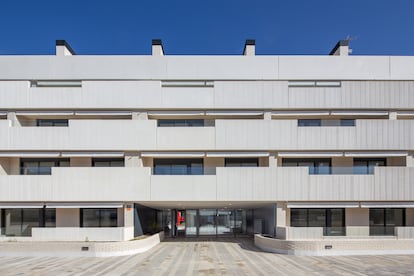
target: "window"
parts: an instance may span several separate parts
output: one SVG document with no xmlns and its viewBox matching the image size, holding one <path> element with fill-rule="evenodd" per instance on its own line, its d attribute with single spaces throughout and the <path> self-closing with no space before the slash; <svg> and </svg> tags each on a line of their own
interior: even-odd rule
<svg viewBox="0 0 414 276">
<path fill-rule="evenodd" d="M 92 166 L 95 167 L 124 167 L 124 159 L 122 158 L 116 158 L 112 159 L 106 158 L 93 158 L 92 161 Z"/>
<path fill-rule="evenodd" d="M 318 127 L 322 126 L 324 127 L 328 126 L 337 127 L 339 126 L 344 127 L 351 127 L 355 126 L 355 119 L 298 119 L 298 126 L 301 127 Z"/>
<path fill-rule="evenodd" d="M 117 227 L 117 210 L 116 208 L 106 209 L 96 209 L 89 208 L 85 209 L 81 209 L 80 212 L 80 219 L 81 227 Z"/>
<path fill-rule="evenodd" d="M 34 208 L 15 208 L 13 209 L 1 209 L 1 224 L 2 232 L 7 236 L 31 236 L 33 227 L 56 227 L 56 209 Z"/>
<path fill-rule="evenodd" d="M 197 80 L 191 81 L 185 80 L 181 80 L 183 81 L 162 81 L 161 84 L 162 87 L 214 87 L 214 81 Z"/>
<path fill-rule="evenodd" d="M 47 127 L 51 126 L 62 127 L 67 127 L 68 125 L 68 120 L 66 119 L 37 119 L 36 121 L 36 125 L 40 127 Z"/>
<path fill-rule="evenodd" d="M 321 126 L 321 119 L 298 119 L 298 126 L 302 127 L 309 126 Z"/>
<path fill-rule="evenodd" d="M 399 208 L 391 209 L 393 208 L 370 208 L 369 213 L 370 235 L 394 235 L 394 228 L 400 226 L 405 226 L 405 209 Z"/>
<path fill-rule="evenodd" d="M 70 163 L 69 159 L 21 159 L 21 167 L 20 174 L 23 175 L 50 175 L 51 173 L 51 168 L 54 167 L 69 167 Z"/>
<path fill-rule="evenodd" d="M 354 174 L 373 174 L 374 172 L 374 167 L 382 166 L 386 166 L 386 159 L 384 158 L 379 159 L 369 158 L 355 158 L 354 160 L 354 164 L 353 171 L 354 169 Z"/>
<path fill-rule="evenodd" d="M 204 173 L 203 163 L 203 159 L 154 159 L 154 174 L 157 175 L 203 175 Z"/>
<path fill-rule="evenodd" d="M 282 166 L 285 167 L 308 167 L 309 169 L 309 174 L 331 174 L 331 159 L 310 159 L 312 158 L 296 159 L 295 159 L 286 158 L 282 159 Z"/>
<path fill-rule="evenodd" d="M 258 167 L 259 165 L 259 163 L 258 158 L 225 158 L 225 167 Z"/>
<path fill-rule="evenodd" d="M 203 127 L 205 124 L 205 120 L 201 119 L 158 119 L 158 127 Z"/>
<path fill-rule="evenodd" d="M 35 80 L 30 82 L 31 87 L 82 87 L 82 81 L 78 80 Z"/>
<path fill-rule="evenodd" d="M 288 87 L 341 87 L 341 81 L 289 81 L 288 83 Z"/>
<path fill-rule="evenodd" d="M 304 209 L 300 208 L 296 209 L 291 209 L 291 227 L 322 227 L 324 232 L 324 236 L 345 236 L 345 209 L 341 208 L 323 209 L 314 208 Z"/>
</svg>

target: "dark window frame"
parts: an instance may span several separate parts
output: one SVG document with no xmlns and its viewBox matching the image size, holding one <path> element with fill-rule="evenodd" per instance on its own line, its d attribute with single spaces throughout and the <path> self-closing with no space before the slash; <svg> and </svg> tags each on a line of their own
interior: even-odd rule
<svg viewBox="0 0 414 276">
<path fill-rule="evenodd" d="M 345 208 L 293 208 L 289 211 L 291 212 L 290 219 L 290 226 L 293 227 L 322 227 L 324 232 L 323 235 L 326 236 L 331 236 L 329 232 L 328 231 L 329 228 L 332 228 L 332 210 L 341 210 L 342 214 L 342 222 L 341 220 L 342 227 L 344 231 L 338 236 L 345 236 L 346 234 L 345 226 L 346 216 Z M 324 210 L 325 214 L 325 219 L 324 226 L 309 226 L 310 224 L 310 214 L 309 216 L 310 210 Z M 296 226 L 292 225 L 292 211 L 295 210 L 305 210 L 306 212 L 306 226 Z"/>
<path fill-rule="evenodd" d="M 313 175 L 331 175 L 332 173 L 332 159 L 330 158 L 282 158 L 282 167 L 295 167 L 295 166 L 286 166 L 284 165 L 290 161 L 290 163 L 294 163 L 296 162 L 296 167 L 307 167 L 309 168 L 309 174 Z M 320 174 L 322 173 L 318 173 L 317 168 L 321 167 L 320 166 L 316 166 L 314 165 L 318 162 L 328 162 L 329 164 L 328 169 L 329 167 L 329 172 L 326 174 L 327 173 Z M 313 164 L 314 172 L 312 172 L 309 166 L 300 166 L 298 162 L 313 162 Z"/>
<path fill-rule="evenodd" d="M 387 211 L 390 210 L 401 210 L 402 212 L 402 225 L 392 226 L 393 228 L 398 227 L 405 227 L 406 225 L 406 208 L 369 208 L 369 225 L 370 231 L 369 235 L 372 236 L 382 236 L 382 235 L 386 236 L 391 235 L 391 236 L 395 233 L 387 233 L 387 227 L 389 227 L 387 221 Z M 375 233 L 374 234 L 373 227 L 382 227 L 380 226 L 372 225 L 371 222 L 372 221 L 371 216 L 371 210 L 382 210 L 383 212 L 383 217 L 382 217 L 384 221 L 382 228 L 383 226 L 383 232 L 379 234 Z"/>
<path fill-rule="evenodd" d="M 157 122 L 157 127 L 204 127 L 205 125 L 205 119 L 158 119 Z"/>
<path fill-rule="evenodd" d="M 108 167 L 125 167 L 125 159 L 123 158 L 92 158 L 92 167 L 97 167 L 96 164 L 96 163 L 101 162 L 109 162 L 110 165 Z M 113 162 L 123 162 L 123 165 L 121 166 L 113 166 L 112 163 Z"/>
<path fill-rule="evenodd" d="M 36 126 L 41 127 L 68 127 L 68 119 L 36 119 Z M 50 125 L 42 125 L 46 123 L 50 123 Z"/>
<path fill-rule="evenodd" d="M 379 161 L 384 163 L 384 165 L 376 166 L 371 166 L 374 167 L 383 167 L 387 166 L 387 158 L 383 157 L 385 158 L 354 158 L 353 161 L 354 174 L 373 174 L 373 170 L 371 173 L 369 170 L 370 167 L 369 164 L 370 161 L 377 162 Z M 364 173 L 360 173 L 355 170 L 355 169 L 359 167 L 364 167 L 366 168 L 366 172 Z M 355 162 L 366 162 L 366 165 L 362 166 L 361 165 L 357 166 L 356 166 Z"/>
<path fill-rule="evenodd" d="M 61 167 L 61 164 L 60 162 L 69 162 L 69 167 L 70 165 L 70 159 L 68 158 L 21 158 L 20 161 L 20 175 L 49 175 L 51 174 L 51 168 L 54 167 Z M 27 162 L 37 162 L 39 166 L 35 167 L 39 169 L 38 173 L 32 174 L 25 173 L 25 168 L 31 168 L 29 167 L 25 167 L 23 164 Z M 54 162 L 54 164 L 50 169 L 50 170 L 46 170 L 46 173 L 41 173 L 40 169 L 38 168 L 49 168 L 45 166 L 40 166 L 41 161 L 42 162 Z M 63 167 L 65 167 L 66 166 L 62 166 Z"/>
<path fill-rule="evenodd" d="M 225 167 L 259 167 L 259 158 L 225 158 Z M 255 166 L 249 166 L 251 165 L 245 166 L 242 165 L 244 164 L 253 164 L 254 162 Z M 229 166 L 229 164 L 237 165 L 240 164 L 239 166 Z"/>
<path fill-rule="evenodd" d="M 56 209 L 54 208 L 48 208 L 44 207 L 42 208 L 6 208 L 0 209 L 1 215 L 0 225 L 1 233 L 3 230 L 5 235 L 6 233 L 6 210 L 10 210 L 12 209 L 17 210 L 15 209 L 20 210 L 20 232 L 23 233 L 22 228 L 24 224 L 24 210 L 38 210 L 39 214 L 39 222 L 38 220 L 39 225 L 36 227 L 49 228 L 56 228 Z M 52 221 L 53 225 L 51 226 L 47 226 L 46 223 L 47 223 L 46 216 L 46 211 L 54 211 L 54 221 Z M 20 235 L 23 236 L 28 236 L 26 235 Z"/>
<path fill-rule="evenodd" d="M 153 174 L 155 175 L 204 175 L 204 159 L 202 158 L 173 158 L 175 159 L 154 158 L 153 163 Z M 186 167 L 186 173 L 174 173 L 173 170 L 173 166 L 176 165 L 185 165 Z M 170 165 L 171 166 L 169 174 L 167 173 L 162 173 L 158 171 L 157 166 L 162 166 L 162 165 L 166 166 Z M 201 166 L 200 166 L 193 167 L 192 164 L 201 164 Z M 200 170 L 200 171 L 193 170 L 193 168 L 201 169 Z"/>
<path fill-rule="evenodd" d="M 83 228 L 103 227 L 108 227 L 113 228 L 118 227 L 118 209 L 116 208 L 81 208 L 79 209 L 80 215 L 79 214 L 80 220 L 80 227 Z M 99 222 L 99 226 L 84 226 L 84 210 L 98 210 L 99 212 L 98 220 Z M 110 210 L 115 211 L 116 217 L 116 225 L 106 226 L 102 226 L 102 217 L 101 212 L 104 210 Z"/>
</svg>

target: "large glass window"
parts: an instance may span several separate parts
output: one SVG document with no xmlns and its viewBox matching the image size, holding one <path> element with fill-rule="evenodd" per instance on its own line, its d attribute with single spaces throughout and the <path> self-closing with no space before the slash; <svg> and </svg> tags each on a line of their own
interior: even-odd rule
<svg viewBox="0 0 414 276">
<path fill-rule="evenodd" d="M 310 159 L 306 158 L 302 159 L 296 159 L 284 158 L 286 159 L 282 159 L 282 166 L 285 167 L 308 167 L 309 169 L 309 174 L 331 174 L 331 160 L 329 159 Z"/>
<path fill-rule="evenodd" d="M 382 166 L 386 166 L 386 159 L 384 158 L 377 159 L 369 158 L 355 158 L 354 161 L 354 174 L 373 174 L 374 172 L 374 167 Z"/>
<path fill-rule="evenodd" d="M 81 209 L 80 211 L 81 223 L 81 227 L 117 227 L 117 210 L 116 208 L 104 209 L 98 209 L 89 208 L 85 209 Z"/>
<path fill-rule="evenodd" d="M 56 209 L 32 208 L 15 208 L 11 209 L 1 209 L 1 222 L 2 234 L 9 236 L 31 236 L 33 227 L 56 227 Z"/>
<path fill-rule="evenodd" d="M 124 167 L 124 159 L 122 158 L 115 158 L 111 159 L 107 158 L 93 158 L 92 161 L 92 166 L 95 167 Z"/>
<path fill-rule="evenodd" d="M 51 173 L 51 168 L 54 167 L 69 167 L 70 163 L 69 159 L 21 159 L 21 169 L 20 174 L 23 175 L 50 175 Z"/>
<path fill-rule="evenodd" d="M 311 208 L 309 209 L 295 208 L 291 210 L 291 227 L 322 227 L 325 236 L 345 236 L 345 209 L 341 208 L 333 208 L 327 209 Z"/>
<path fill-rule="evenodd" d="M 258 167 L 259 163 L 258 158 L 225 158 L 225 167 Z"/>
<path fill-rule="evenodd" d="M 370 208 L 369 212 L 370 228 L 370 235 L 394 235 L 394 228 L 400 226 L 405 226 L 405 209 L 399 208 Z"/>
<path fill-rule="evenodd" d="M 66 119 L 37 119 L 36 121 L 36 125 L 42 127 L 67 127 L 68 125 L 68 120 Z"/>
<path fill-rule="evenodd" d="M 206 124 L 205 123 L 204 119 L 158 119 L 157 123 L 158 127 L 202 127 Z"/>
<path fill-rule="evenodd" d="M 203 159 L 154 159 L 154 174 L 157 175 L 204 175 L 203 163 Z"/>
<path fill-rule="evenodd" d="M 298 126 L 302 127 L 313 126 L 321 126 L 321 119 L 299 119 L 298 122 Z"/>
</svg>

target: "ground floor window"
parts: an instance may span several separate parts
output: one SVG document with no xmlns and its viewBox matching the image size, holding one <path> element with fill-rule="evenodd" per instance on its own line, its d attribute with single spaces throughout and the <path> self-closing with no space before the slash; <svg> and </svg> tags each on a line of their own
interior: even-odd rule
<svg viewBox="0 0 414 276">
<path fill-rule="evenodd" d="M 90 208 L 82 208 L 84 209 L 80 209 L 80 223 L 81 227 L 117 227 L 117 209 L 115 208 L 96 209 Z"/>
<path fill-rule="evenodd" d="M 1 234 L 7 236 L 31 236 L 33 227 L 56 227 L 56 209 L 34 208 L 15 208 L 11 209 L 1 209 L 0 212 Z"/>
<path fill-rule="evenodd" d="M 325 236 L 345 236 L 345 209 L 341 208 L 320 209 L 318 208 L 293 208 L 290 215 L 291 219 L 290 224 L 293 227 L 322 227 L 324 232 Z"/>
<path fill-rule="evenodd" d="M 370 234 L 374 236 L 377 235 L 383 236 L 384 235 L 394 235 L 394 228 L 400 226 L 405 226 L 405 209 L 401 208 L 370 208 L 369 212 Z"/>
</svg>

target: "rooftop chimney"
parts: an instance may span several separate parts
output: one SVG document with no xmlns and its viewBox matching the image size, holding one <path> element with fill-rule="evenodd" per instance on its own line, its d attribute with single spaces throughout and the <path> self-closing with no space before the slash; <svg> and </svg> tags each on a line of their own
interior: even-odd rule
<svg viewBox="0 0 414 276">
<path fill-rule="evenodd" d="M 340 40 L 331 51 L 329 54 L 329 55 L 342 56 L 348 56 L 351 52 L 350 48 L 349 47 L 349 39 L 345 39 L 347 40 Z"/>
<path fill-rule="evenodd" d="M 75 53 L 74 51 L 68 43 L 64 40 L 56 40 L 56 56 L 70 56 L 75 55 Z"/>
<path fill-rule="evenodd" d="M 161 39 L 153 39 L 152 42 L 152 56 L 164 56 L 164 51 Z"/>
<path fill-rule="evenodd" d="M 253 39 L 247 39 L 245 43 L 243 54 L 245 56 L 255 56 L 255 40 Z"/>
</svg>

